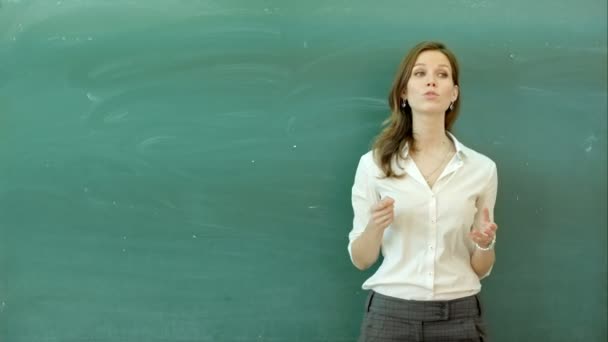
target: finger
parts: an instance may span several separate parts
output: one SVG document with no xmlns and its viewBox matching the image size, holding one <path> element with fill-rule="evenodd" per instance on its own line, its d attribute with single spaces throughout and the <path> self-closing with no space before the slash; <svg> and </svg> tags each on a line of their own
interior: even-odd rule
<svg viewBox="0 0 608 342">
<path fill-rule="evenodd" d="M 393 205 L 389 205 L 389 206 L 377 208 L 374 212 L 379 213 L 385 213 L 392 212 L 394 210 L 394 206 Z"/>
<path fill-rule="evenodd" d="M 492 241 L 492 239 L 483 238 L 479 237 L 471 237 L 471 240 L 475 243 L 479 244 L 480 245 L 489 245 Z"/>
<path fill-rule="evenodd" d="M 379 221 L 385 219 L 385 218 L 393 216 L 393 211 L 391 210 L 382 210 L 384 211 L 380 211 L 376 212 L 375 219 L 377 219 Z"/>
<path fill-rule="evenodd" d="M 384 197 L 382 200 L 382 201 L 391 202 L 389 203 L 394 203 L 394 199 L 392 197 L 388 196 Z"/>
<path fill-rule="evenodd" d="M 478 232 L 476 232 L 472 235 L 473 237 L 473 239 L 479 242 L 486 243 L 488 243 L 492 241 L 494 237 L 493 235 L 486 235 L 482 233 Z"/>
<path fill-rule="evenodd" d="M 482 237 L 482 235 L 477 231 L 473 231 L 469 233 L 470 238 L 475 240 L 476 239 L 481 239 Z"/>
<path fill-rule="evenodd" d="M 374 214 L 372 216 L 372 220 L 375 222 L 379 222 L 383 216 L 382 214 L 378 212 L 374 212 Z"/>
<path fill-rule="evenodd" d="M 393 222 L 393 218 L 389 216 L 390 217 L 387 217 L 378 222 L 378 224 L 380 227 L 385 228 Z"/>
<path fill-rule="evenodd" d="M 482 230 L 483 234 L 487 235 L 488 236 L 494 236 L 498 227 L 497 226 L 497 225 L 492 223 Z"/>
<path fill-rule="evenodd" d="M 489 235 L 494 236 L 496 231 L 496 227 L 492 226 L 489 226 L 491 227 L 485 229 L 484 232 L 485 234 L 491 236 Z"/>
<path fill-rule="evenodd" d="M 393 222 L 393 216 L 391 215 L 387 215 L 389 216 L 384 216 L 377 218 L 379 219 L 374 220 L 374 225 L 384 228 L 392 222 Z"/>
<path fill-rule="evenodd" d="M 390 214 L 394 212 L 393 207 L 388 207 L 388 208 L 381 210 L 374 211 L 372 216 L 375 218 L 379 218 L 386 215 Z"/>
<path fill-rule="evenodd" d="M 389 225 L 393 222 L 393 218 L 391 217 L 388 218 L 383 220 L 378 224 L 382 227 L 385 227 Z"/>
<path fill-rule="evenodd" d="M 394 199 L 391 199 L 393 198 L 386 196 L 388 197 L 383 198 L 378 204 L 379 204 L 379 208 L 384 208 L 390 206 L 394 204 Z"/>
<path fill-rule="evenodd" d="M 394 206 L 390 205 L 392 206 L 389 206 L 380 211 L 379 212 L 383 214 L 387 214 L 395 212 L 394 211 Z"/>
<path fill-rule="evenodd" d="M 488 234 L 486 234 L 486 229 L 488 228 L 480 228 L 478 229 L 474 229 L 470 231 L 473 232 L 477 235 L 476 236 L 484 237 Z"/>
<path fill-rule="evenodd" d="M 471 241 L 477 244 L 483 244 L 483 239 L 476 237 L 471 237 Z"/>
<path fill-rule="evenodd" d="M 477 242 L 482 241 L 491 241 L 492 239 L 493 238 L 489 238 L 481 233 L 477 231 L 474 231 L 470 233 L 471 238 L 475 241 Z"/>
<path fill-rule="evenodd" d="M 385 218 L 390 218 L 392 220 L 395 215 L 395 214 L 392 210 L 386 213 L 381 217 Z"/>
<path fill-rule="evenodd" d="M 388 202 L 381 201 L 375 204 L 371 207 L 371 211 L 377 211 L 382 210 L 388 206 L 392 205 Z"/>
<path fill-rule="evenodd" d="M 489 210 L 488 208 L 484 208 L 483 213 L 484 217 L 484 221 L 489 223 L 491 222 Z"/>
</svg>

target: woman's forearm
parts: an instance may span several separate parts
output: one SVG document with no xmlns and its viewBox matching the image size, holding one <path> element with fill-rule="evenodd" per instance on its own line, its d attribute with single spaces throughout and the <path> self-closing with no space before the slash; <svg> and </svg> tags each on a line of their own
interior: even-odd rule
<svg viewBox="0 0 608 342">
<path fill-rule="evenodd" d="M 364 270 L 368 268 L 376 262 L 379 256 L 380 248 L 382 240 L 384 229 L 372 225 L 368 225 L 365 230 L 353 243 L 351 251 L 354 265 L 360 270 Z"/>
<path fill-rule="evenodd" d="M 486 251 L 478 249 L 475 249 L 471 257 L 471 265 L 476 274 L 481 278 L 489 272 L 495 261 L 495 253 L 494 249 Z"/>
</svg>

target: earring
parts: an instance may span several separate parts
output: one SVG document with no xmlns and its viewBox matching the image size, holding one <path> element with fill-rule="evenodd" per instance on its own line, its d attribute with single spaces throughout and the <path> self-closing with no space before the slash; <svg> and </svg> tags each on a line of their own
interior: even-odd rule
<svg viewBox="0 0 608 342">
<path fill-rule="evenodd" d="M 402 100 L 401 106 L 404 110 L 407 106 L 407 99 L 403 99 L 405 100 Z"/>
<path fill-rule="evenodd" d="M 453 102 L 451 102 L 449 108 L 450 111 L 454 110 L 453 109 Z"/>
</svg>

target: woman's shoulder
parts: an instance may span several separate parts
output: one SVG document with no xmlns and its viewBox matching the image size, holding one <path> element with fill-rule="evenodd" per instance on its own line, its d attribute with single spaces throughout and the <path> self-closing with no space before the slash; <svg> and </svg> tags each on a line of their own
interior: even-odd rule
<svg viewBox="0 0 608 342">
<path fill-rule="evenodd" d="M 488 156 L 482 153 L 471 148 L 461 144 L 461 149 L 466 158 L 470 160 L 470 162 L 477 166 L 488 167 L 493 168 L 491 167 L 496 167 L 496 162 Z"/>
<path fill-rule="evenodd" d="M 454 142 L 457 150 L 459 152 L 475 167 L 480 167 L 495 168 L 496 164 L 490 157 L 464 144 L 459 140 L 451 133 L 449 134 Z"/>
<path fill-rule="evenodd" d="M 373 155 L 372 151 L 369 151 L 364 154 L 360 156 L 358 163 L 357 169 L 361 170 L 365 170 L 366 174 L 373 170 L 374 163 L 373 160 Z"/>
<path fill-rule="evenodd" d="M 373 150 L 370 150 L 360 156 L 360 163 L 364 163 L 369 165 L 369 163 L 372 163 L 373 165 L 374 159 L 374 155 Z"/>
<path fill-rule="evenodd" d="M 360 156 L 358 168 L 363 168 L 370 174 L 376 174 L 381 171 L 380 170 L 376 161 L 374 152 L 373 150 L 369 150 L 364 154 Z"/>
</svg>

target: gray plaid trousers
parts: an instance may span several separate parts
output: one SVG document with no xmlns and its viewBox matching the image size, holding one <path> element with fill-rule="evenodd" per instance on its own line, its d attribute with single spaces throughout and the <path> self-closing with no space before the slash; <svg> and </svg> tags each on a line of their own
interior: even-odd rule
<svg viewBox="0 0 608 342">
<path fill-rule="evenodd" d="M 365 314 L 362 324 L 359 342 L 457 342 L 487 342 L 486 330 L 482 317 L 481 303 L 477 295 L 446 301 L 417 301 L 407 300 L 386 296 L 370 290 L 365 307 Z"/>
</svg>

